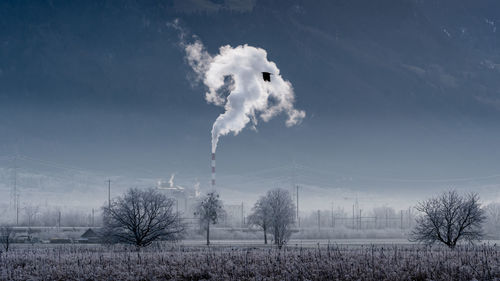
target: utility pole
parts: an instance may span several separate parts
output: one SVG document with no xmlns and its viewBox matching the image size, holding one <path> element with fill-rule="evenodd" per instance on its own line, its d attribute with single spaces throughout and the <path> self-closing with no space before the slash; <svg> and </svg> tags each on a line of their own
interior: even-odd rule
<svg viewBox="0 0 500 281">
<path fill-rule="evenodd" d="M 318 231 L 320 231 L 320 210 L 317 211 L 318 225 Z"/>
<path fill-rule="evenodd" d="M 333 228 L 335 223 L 334 222 L 334 204 L 332 201 L 331 206 L 331 227 Z"/>
<path fill-rule="evenodd" d="M 108 208 L 111 209 L 110 193 L 110 188 L 111 180 L 109 179 L 107 180 L 108 184 Z"/>
<path fill-rule="evenodd" d="M 362 209 L 359 209 L 359 229 L 361 229 L 362 223 Z"/>
<path fill-rule="evenodd" d="M 387 229 L 388 227 L 388 210 L 386 206 L 385 213 L 385 225 Z"/>
<path fill-rule="evenodd" d="M 292 166 L 291 185 L 292 183 L 292 195 L 293 193 L 293 189 L 295 188 L 296 209 L 296 213 L 297 227 L 300 228 L 299 206 L 299 186 L 300 185 L 296 184 L 296 165 L 295 161 L 293 161 Z"/>
<path fill-rule="evenodd" d="M 401 230 L 403 230 L 403 210 L 400 211 L 400 216 Z"/>
<path fill-rule="evenodd" d="M 408 210 L 408 225 L 411 230 L 412 225 L 411 216 L 411 207 L 409 207 Z"/>
<path fill-rule="evenodd" d="M 354 230 L 355 226 L 355 206 L 353 203 L 352 208 L 352 227 Z"/>
<path fill-rule="evenodd" d="M 358 194 L 356 194 L 355 201 L 355 207 L 353 209 L 353 215 L 354 217 L 356 213 L 356 215 L 360 215 L 360 213 L 358 214 L 359 210 L 360 210 L 359 205 L 358 198 Z M 358 229 L 360 228 L 359 223 L 360 225 L 360 216 L 357 218 L 356 219 L 356 224 Z"/>
<path fill-rule="evenodd" d="M 16 209 L 18 209 L 17 202 L 18 204 L 18 199 L 17 182 L 17 154 L 14 158 L 14 192 L 14 197 Z"/>
<path fill-rule="evenodd" d="M 241 205 L 241 225 L 242 229 L 245 223 L 244 220 L 244 202 L 242 202 Z"/>
<path fill-rule="evenodd" d="M 298 226 L 300 229 L 300 225 L 299 208 L 299 187 L 300 186 L 296 185 L 296 214 Z"/>
<path fill-rule="evenodd" d="M 15 201 L 16 205 L 16 224 L 18 227 L 19 223 L 19 213 L 20 197 L 19 199 L 20 195 L 18 194 L 16 194 L 16 203 Z"/>
<path fill-rule="evenodd" d="M 13 160 L 13 179 L 11 192 L 11 196 L 10 207 L 14 209 L 17 213 L 18 208 L 17 203 L 18 205 L 18 199 L 17 180 L 17 154 L 15 154 Z"/>
<path fill-rule="evenodd" d="M 95 219 L 94 212 L 94 208 L 92 208 L 92 215 L 91 226 L 94 227 L 94 217 Z"/>
</svg>

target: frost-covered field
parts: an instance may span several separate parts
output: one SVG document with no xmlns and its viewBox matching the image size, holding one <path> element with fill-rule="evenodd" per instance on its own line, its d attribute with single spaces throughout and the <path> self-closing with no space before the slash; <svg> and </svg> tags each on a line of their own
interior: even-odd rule
<svg viewBox="0 0 500 281">
<path fill-rule="evenodd" d="M 463 246 L 453 250 L 440 247 L 426 247 L 414 245 L 374 246 L 331 246 L 315 248 L 290 247 L 281 251 L 269 248 L 240 248 L 220 247 L 216 248 L 194 247 L 152 247 L 139 253 L 123 247 L 79 247 L 70 245 L 50 248 L 19 248 L 9 252 L 0 254 L 0 280 L 7 280 L 198 280 L 202 279 L 221 280 L 452 280 L 490 280 L 500 278 L 499 248 L 495 246 Z"/>
</svg>

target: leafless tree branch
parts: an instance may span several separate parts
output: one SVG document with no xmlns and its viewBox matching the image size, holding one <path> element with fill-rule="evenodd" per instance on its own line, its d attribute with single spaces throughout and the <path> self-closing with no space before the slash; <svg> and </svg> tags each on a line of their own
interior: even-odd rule
<svg viewBox="0 0 500 281">
<path fill-rule="evenodd" d="M 173 211 L 174 201 L 168 198 L 154 189 L 141 190 L 136 188 L 130 190 L 121 197 L 119 197 L 112 202 L 111 207 L 103 207 L 103 216 L 104 228 L 103 235 L 107 238 L 107 242 L 119 242 L 133 244 L 139 247 L 147 246 L 156 241 L 178 239 L 184 231 L 185 227 L 177 213 Z"/>
<path fill-rule="evenodd" d="M 421 214 L 417 219 L 417 224 L 410 236 L 410 240 L 430 244 L 437 242 L 441 242 L 453 249 L 459 241 L 463 240 L 471 242 L 481 240 L 484 235 L 482 228 L 482 224 L 486 219 L 484 212 L 480 207 L 479 196 L 475 193 L 471 193 L 461 197 L 456 191 L 450 191 L 443 194 L 439 197 L 430 199 L 419 203 L 416 208 Z"/>
</svg>

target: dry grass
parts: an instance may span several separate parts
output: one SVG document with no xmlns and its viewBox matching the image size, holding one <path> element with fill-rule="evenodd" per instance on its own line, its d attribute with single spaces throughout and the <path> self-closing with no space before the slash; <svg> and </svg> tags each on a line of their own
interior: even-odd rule
<svg viewBox="0 0 500 281">
<path fill-rule="evenodd" d="M 89 247 L 63 246 L 56 248 L 17 249 L 0 255 L 0 280 L 201 280 L 205 279 L 216 280 L 475 280 L 492 280 L 500 278 L 499 248 L 495 246 L 465 246 L 452 250 L 440 247 L 414 246 L 365 246 L 361 247 L 335 246 L 312 249 L 304 249 L 292 247 L 282 251 L 268 249 L 219 248 L 215 249 L 199 248 L 188 248 L 154 247 L 138 252 L 121 247 Z"/>
</svg>

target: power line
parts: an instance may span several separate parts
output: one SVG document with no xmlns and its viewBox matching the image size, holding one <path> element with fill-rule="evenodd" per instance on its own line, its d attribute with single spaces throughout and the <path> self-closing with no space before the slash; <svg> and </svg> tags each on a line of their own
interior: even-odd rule
<svg viewBox="0 0 500 281">
<path fill-rule="evenodd" d="M 500 178 L 500 174 L 494 174 L 492 175 L 481 176 L 471 177 L 449 178 L 427 179 L 420 179 L 400 178 L 384 177 L 350 176 L 344 176 L 352 179 L 361 180 L 386 181 L 384 182 L 398 182 L 431 183 L 436 183 L 457 182 L 466 181 L 485 180 L 489 179 Z M 332 171 L 328 171 L 310 167 L 300 164 L 296 164 L 299 169 L 307 170 L 311 172 L 319 173 L 333 176 L 334 175 L 340 175 Z"/>
</svg>

